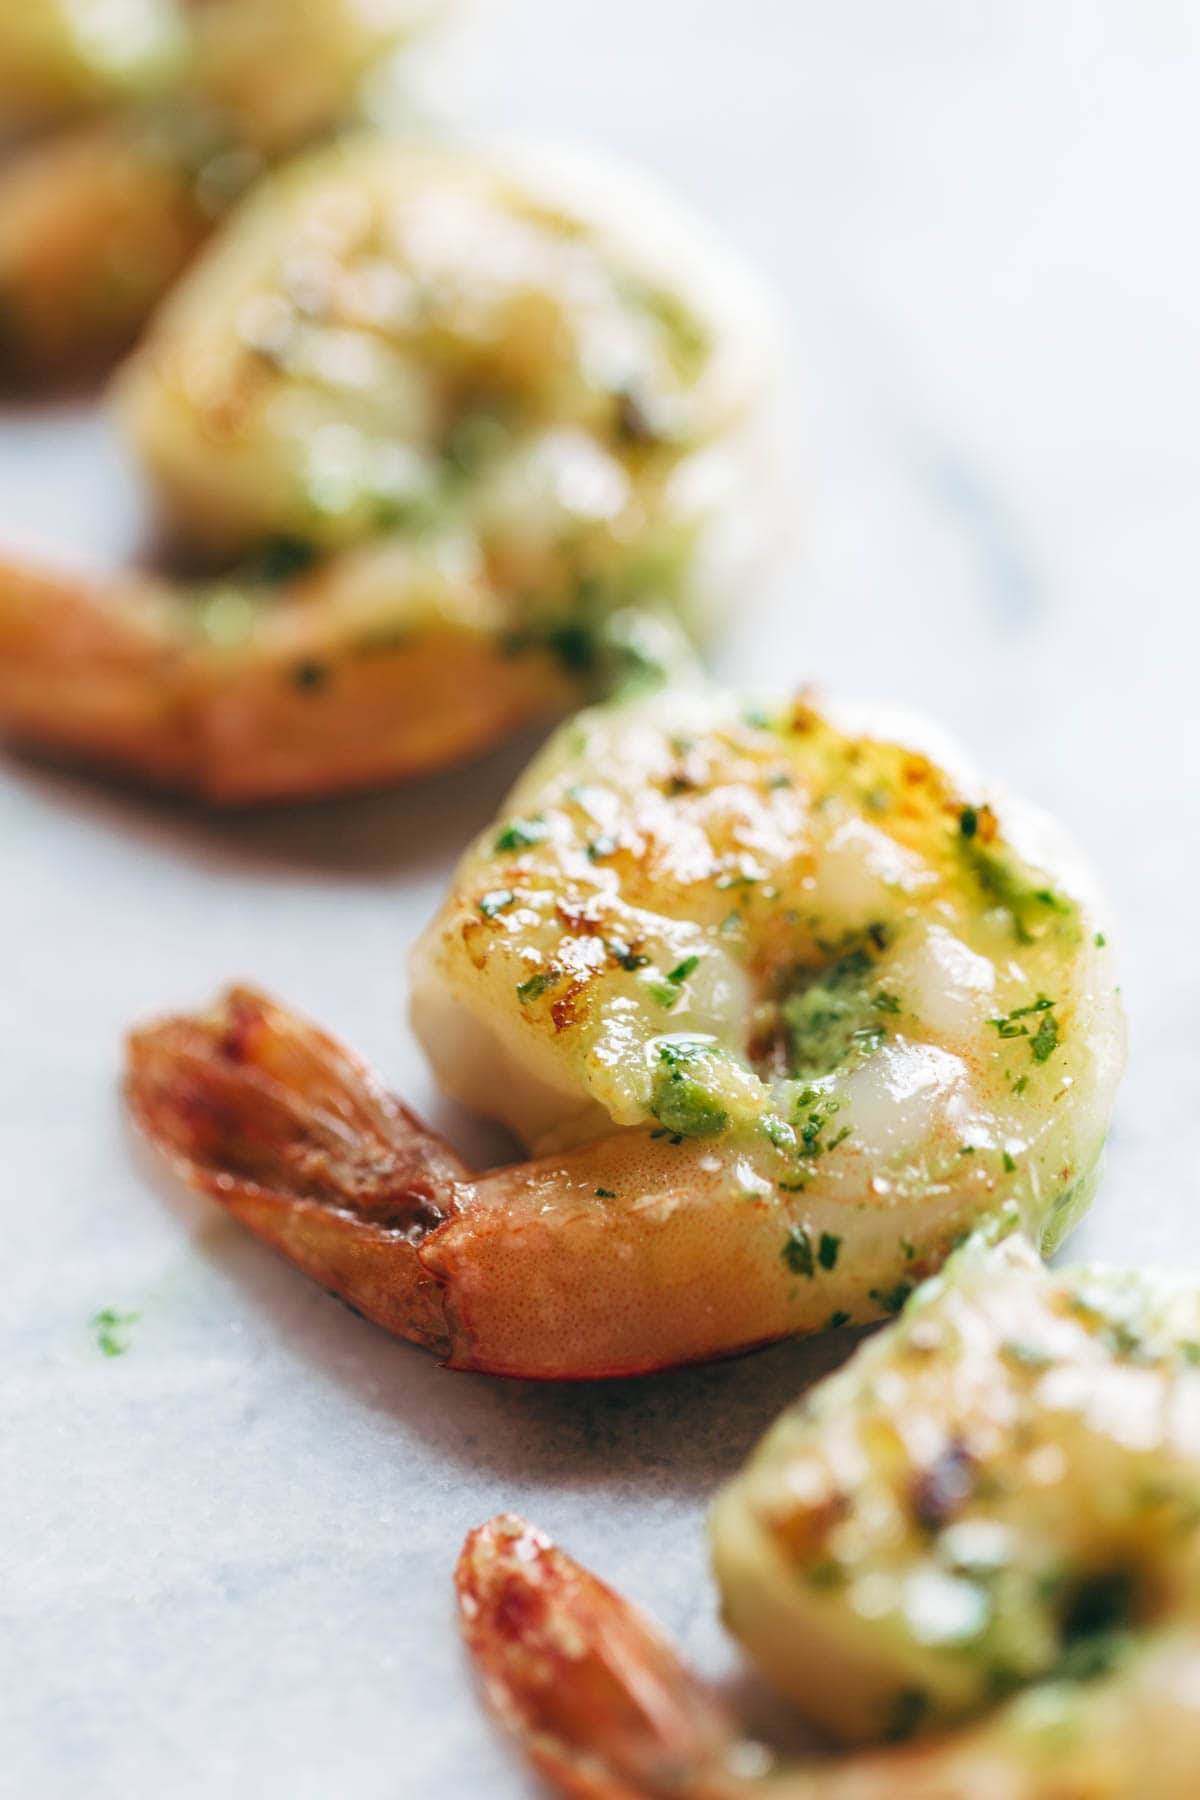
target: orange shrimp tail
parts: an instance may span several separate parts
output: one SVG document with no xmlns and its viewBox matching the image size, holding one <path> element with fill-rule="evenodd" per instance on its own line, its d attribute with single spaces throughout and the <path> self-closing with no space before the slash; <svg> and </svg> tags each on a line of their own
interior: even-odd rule
<svg viewBox="0 0 1200 1800">
<path fill-rule="evenodd" d="M 389 1331 L 447 1356 L 450 1340 L 440 1284 L 419 1262 L 418 1248 L 428 1233 L 457 1211 L 455 1187 L 466 1173 L 454 1155 L 378 1085 L 365 1067 L 331 1039 L 247 987 L 234 987 L 206 1015 L 165 1019 L 134 1032 L 129 1040 L 126 1093 L 141 1131 L 193 1187 L 208 1194 L 320 1284 Z"/>
<path fill-rule="evenodd" d="M 100 769 L 216 806 L 252 804 L 381 786 L 462 761 L 570 700 L 570 690 L 541 657 L 512 658 L 490 639 L 441 629 L 363 651 L 353 625 L 353 566 L 333 565 L 278 586 L 243 645 L 225 652 L 198 634 L 187 594 L 145 577 L 125 576 L 106 583 L 0 561 L 0 733 L 18 746 Z M 395 592 L 402 593 L 406 575 L 397 573 Z"/>
<path fill-rule="evenodd" d="M 734 1741 L 733 1727 L 719 1700 L 685 1668 L 672 1648 L 633 1607 L 519 1517 L 504 1514 L 469 1534 L 455 1573 L 461 1629 L 493 1711 L 550 1785 L 572 1800 L 652 1800 L 668 1796 L 713 1800 L 742 1791 L 721 1767 Z"/>
<path fill-rule="evenodd" d="M 173 677 L 180 651 L 170 605 L 151 584 L 126 583 L 119 592 L 77 576 L 48 574 L 7 562 L 0 565 L 0 732 L 16 744 L 72 760 L 98 761 L 111 769 L 169 789 L 183 786 L 194 753 Z"/>
</svg>

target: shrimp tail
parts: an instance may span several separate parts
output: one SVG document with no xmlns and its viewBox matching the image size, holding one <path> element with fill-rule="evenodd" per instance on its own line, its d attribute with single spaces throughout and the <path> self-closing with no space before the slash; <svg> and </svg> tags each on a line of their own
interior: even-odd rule
<svg viewBox="0 0 1200 1800">
<path fill-rule="evenodd" d="M 175 678 L 181 652 L 179 626 L 168 598 L 150 582 L 113 585 L 75 575 L 46 573 L 11 562 L 0 564 L 0 730 L 14 743 L 69 758 L 98 759 L 113 769 L 168 788 L 183 785 L 193 755 Z"/>
<path fill-rule="evenodd" d="M 137 576 L 102 581 L 0 561 L 0 733 L 18 746 L 95 767 L 215 806 L 235 806 L 345 791 L 403 779 L 472 756 L 531 719 L 568 705 L 572 689 L 543 656 L 511 657 L 487 638 L 446 627 L 386 639 L 415 577 L 404 557 L 380 576 L 383 602 L 368 631 L 354 593 L 359 564 L 301 574 L 264 593 L 252 583 L 229 588 L 244 634 L 232 645 L 210 642 L 189 590 Z"/>
<path fill-rule="evenodd" d="M 573 1800 L 652 1800 L 669 1796 L 714 1800 L 743 1791 L 722 1766 L 735 1741 L 732 1723 L 717 1697 L 687 1670 L 669 1644 L 630 1604 L 558 1548 L 541 1532 L 515 1515 L 501 1515 L 468 1534 L 455 1573 L 461 1629 L 491 1708 L 550 1786 Z"/>
<path fill-rule="evenodd" d="M 133 1116 L 147 1138 L 195 1188 L 207 1194 L 329 1291 L 394 1334 L 448 1356 L 452 1343 L 438 1280 L 424 1268 L 417 1253 L 424 1237 L 456 1212 L 455 1186 L 466 1173 L 451 1151 L 380 1087 L 364 1066 L 331 1039 L 248 987 L 233 987 L 203 1016 L 167 1018 L 131 1034 L 126 1089 Z"/>
</svg>

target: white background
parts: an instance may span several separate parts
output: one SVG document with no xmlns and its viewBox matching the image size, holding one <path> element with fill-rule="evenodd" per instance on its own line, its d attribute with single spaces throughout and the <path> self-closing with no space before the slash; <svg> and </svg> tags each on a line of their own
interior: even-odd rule
<svg viewBox="0 0 1200 1800">
<path fill-rule="evenodd" d="M 707 1497 L 815 1363 L 795 1346 L 724 1367 L 603 1389 L 535 1388 L 451 1375 L 342 1310 L 215 1214 L 164 1184 L 127 1135 L 116 1100 L 120 1032 L 147 1011 L 201 1000 L 227 976 L 252 976 L 344 1035 L 469 1148 L 487 1141 L 439 1103 L 405 1026 L 405 952 L 463 843 L 489 816 L 522 757 L 513 752 L 407 792 L 251 818 L 213 820 L 14 763 L 0 765 L 0 1163 L 4 1262 L 0 1517 L 0 1790 L 29 1798 L 254 1795 L 513 1799 L 531 1789 L 481 1713 L 456 1641 L 449 1574 L 464 1529 L 501 1507 L 521 1507 L 654 1611 L 714 1673 L 738 1667 L 715 1622 L 700 1530 Z M 569 131 L 617 147 L 664 174 L 763 266 L 785 295 L 794 336 L 803 472 L 794 494 L 804 545 L 759 604 L 743 608 L 721 667 L 758 688 L 809 678 L 929 707 L 998 773 L 1064 815 L 1102 870 L 1115 901 L 1133 1047 L 1101 1197 L 1075 1249 L 1184 1263 L 1200 1258 L 1197 700 L 1200 539 L 1200 7 L 1169 0 L 837 0 L 483 0 L 453 59 L 456 105 L 490 122 Z M 0 532 L 83 559 L 119 555 L 137 520 L 136 486 L 100 423 L 68 409 L 0 422 Z M 125 1358 L 102 1358 L 87 1322 L 104 1305 L 140 1312 Z"/>
</svg>

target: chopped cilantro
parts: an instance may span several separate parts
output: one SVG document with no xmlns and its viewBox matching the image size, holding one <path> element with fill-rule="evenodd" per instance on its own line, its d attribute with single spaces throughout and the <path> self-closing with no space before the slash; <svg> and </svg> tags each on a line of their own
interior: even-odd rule
<svg viewBox="0 0 1200 1800">
<path fill-rule="evenodd" d="M 1059 1035 L 1056 1021 L 1052 1012 L 1045 1012 L 1039 1024 L 1038 1029 L 1031 1042 L 1031 1052 L 1036 1063 L 1044 1063 L 1059 1045 Z"/>
<path fill-rule="evenodd" d="M 1009 914 L 1015 938 L 1020 943 L 1032 943 L 1040 936 L 1055 917 L 1065 919 L 1073 916 L 1075 909 L 1070 901 L 1047 887 L 1035 887 L 1012 860 L 986 845 L 978 833 L 979 815 L 974 812 L 975 830 L 965 831 L 961 814 L 956 842 L 983 895 Z"/>
<path fill-rule="evenodd" d="M 786 1038 L 790 1071 L 799 1080 L 825 1076 L 855 1057 L 863 1060 L 876 1052 L 887 1037 L 887 1029 L 877 1015 L 899 1012 L 899 1004 L 891 995 L 867 992 L 875 964 L 871 950 L 862 945 L 837 957 L 829 966 L 819 971 L 797 970 L 794 987 L 779 1003 L 781 1026 Z M 867 935 L 878 949 L 887 937 L 877 938 L 873 931 Z"/>
<path fill-rule="evenodd" d="M 510 852 L 529 847 L 545 838 L 548 828 L 540 818 L 523 819 L 518 818 L 511 821 L 497 836 L 494 847 L 497 852 Z"/>
<path fill-rule="evenodd" d="M 594 1191 L 596 1197 L 607 1199 L 613 1199 L 617 1198 L 616 1192 L 603 1187 L 597 1187 Z"/>
<path fill-rule="evenodd" d="M 319 555 L 317 547 L 310 542 L 294 537 L 281 536 L 269 540 L 243 570 L 246 578 L 274 585 L 281 583 L 313 566 Z"/>
<path fill-rule="evenodd" d="M 795 1225 L 790 1228 L 781 1253 L 783 1261 L 791 1273 L 810 1279 L 814 1279 L 816 1267 L 812 1243 L 808 1232 L 804 1227 Z"/>
<path fill-rule="evenodd" d="M 1043 1063 L 1053 1054 L 1060 1041 L 1058 1025 L 1054 1013 L 1055 1001 L 1040 993 L 1035 1000 L 1027 1005 L 1015 1008 L 1006 1015 L 993 1018 L 990 1022 L 1002 1039 L 1025 1038 L 1029 1040 L 1031 1055 L 1036 1062 Z M 1034 1015 L 1039 1015 L 1036 1031 L 1032 1031 L 1025 1021 Z M 1015 1093 L 1023 1090 L 1014 1086 Z"/>
<path fill-rule="evenodd" d="M 656 1074 L 651 1102 L 651 1113 L 671 1131 L 685 1137 L 705 1137 L 719 1134 L 729 1125 L 729 1115 L 719 1096 L 704 1079 L 717 1053 L 707 1044 L 694 1040 L 676 1039 L 659 1045 L 659 1069 Z"/>
<path fill-rule="evenodd" d="M 670 982 L 674 984 L 680 984 L 690 977 L 699 964 L 699 955 L 693 954 L 686 958 L 670 971 L 666 978 Z"/>
<path fill-rule="evenodd" d="M 869 1297 L 884 1311 L 890 1314 L 898 1314 L 903 1308 L 913 1290 L 913 1283 L 902 1280 L 892 1288 L 884 1290 L 873 1288 L 869 1290 Z"/>
<path fill-rule="evenodd" d="M 796 1135 L 794 1129 L 784 1120 L 774 1113 L 764 1114 L 761 1124 L 763 1132 L 776 1149 L 785 1152 L 794 1152 L 796 1145 Z"/>
<path fill-rule="evenodd" d="M 840 1236 L 826 1232 L 821 1233 L 818 1248 L 818 1260 L 822 1268 L 828 1271 L 832 1271 L 836 1265 L 842 1241 Z"/>
<path fill-rule="evenodd" d="M 515 893 L 510 889 L 503 888 L 490 890 L 478 900 L 478 909 L 485 918 L 493 918 L 513 903 L 516 897 Z"/>
<path fill-rule="evenodd" d="M 895 1743 L 901 1742 L 911 1737 L 919 1728 L 929 1712 L 930 1700 L 927 1692 L 918 1688 L 907 1688 L 899 1691 L 893 1700 L 883 1734 L 885 1741 Z"/>
<path fill-rule="evenodd" d="M 90 1321 L 90 1325 L 95 1334 L 97 1346 L 106 1357 L 114 1358 L 125 1354 L 130 1347 L 127 1338 L 128 1329 L 141 1317 L 137 1312 L 121 1313 L 109 1306 L 97 1312 Z"/>
<path fill-rule="evenodd" d="M 539 998 L 551 984 L 555 977 L 552 971 L 539 971 L 517 985 L 516 991 L 519 1001 L 524 1004 Z"/>
<path fill-rule="evenodd" d="M 291 676 L 293 686 L 303 692 L 313 692 L 325 686 L 330 678 L 330 671 L 327 665 L 311 660 L 305 660 L 294 666 Z"/>
</svg>

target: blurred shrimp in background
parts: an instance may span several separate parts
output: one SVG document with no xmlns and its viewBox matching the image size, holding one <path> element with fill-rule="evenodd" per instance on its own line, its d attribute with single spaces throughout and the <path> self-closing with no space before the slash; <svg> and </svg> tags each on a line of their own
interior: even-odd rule
<svg viewBox="0 0 1200 1800">
<path fill-rule="evenodd" d="M 774 306 L 754 276 L 698 221 L 637 172 L 562 143 L 421 144 L 366 132 L 323 147 L 265 178 L 162 308 L 115 384 L 120 413 L 160 500 L 173 540 L 205 573 L 183 582 L 130 571 L 101 584 L 0 559 L 0 727 L 15 739 L 215 802 L 244 802 L 370 786 L 455 762 L 624 678 L 631 660 L 656 669 L 689 654 L 678 627 L 698 638 L 741 597 L 773 535 L 770 392 L 779 363 Z"/>
<path fill-rule="evenodd" d="M 0 385 L 24 388 L 95 372 L 131 343 L 146 317 L 231 204 L 270 163 L 353 118 L 367 77 L 442 9 L 439 0 L 130 0 L 5 0 L 0 9 L 0 126 L 9 146 L 0 166 Z"/>
</svg>

